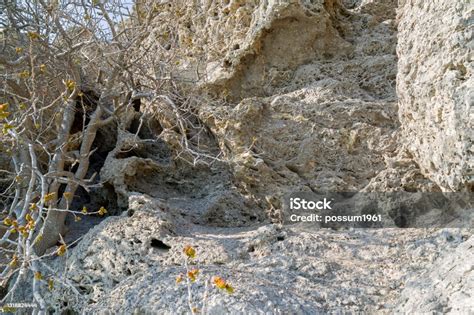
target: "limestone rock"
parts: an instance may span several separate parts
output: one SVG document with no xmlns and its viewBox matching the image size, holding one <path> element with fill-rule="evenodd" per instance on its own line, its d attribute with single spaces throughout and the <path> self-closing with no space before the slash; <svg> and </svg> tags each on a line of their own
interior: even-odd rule
<svg viewBox="0 0 474 315">
<path fill-rule="evenodd" d="M 318 54 L 308 55 L 308 60 L 293 60 L 291 49 L 293 45 L 301 48 L 301 43 L 293 43 L 290 39 L 281 50 L 283 59 L 294 63 L 290 66 L 277 60 L 285 70 L 274 80 L 266 79 L 264 85 L 256 81 L 249 85 L 266 91 L 248 90 L 241 78 L 266 77 L 265 71 L 271 67 L 258 68 L 253 66 L 253 61 L 261 59 L 270 62 L 278 49 L 255 51 L 253 58 L 233 59 L 223 82 L 236 82 L 230 93 L 245 98 L 235 103 L 231 102 L 225 106 L 200 106 L 200 116 L 216 136 L 222 149 L 233 166 L 233 172 L 243 193 L 252 197 L 273 219 L 278 221 L 277 209 L 281 208 L 282 196 L 288 192 L 317 190 L 358 191 L 364 187 L 386 167 L 385 156 L 394 154 L 397 149 L 398 129 L 396 98 L 394 91 L 396 71 L 396 58 L 395 53 L 396 37 L 394 21 L 375 21 L 368 15 L 349 13 L 337 2 L 326 1 L 318 15 L 311 15 L 311 20 L 304 20 L 316 29 L 322 18 L 332 25 L 323 36 L 341 48 L 337 53 L 331 53 L 320 47 Z M 264 41 L 278 42 L 275 36 L 284 36 L 277 24 L 284 22 L 272 14 L 265 18 L 273 37 L 252 37 L 251 46 Z M 300 21 L 301 6 L 291 5 L 282 11 Z M 302 38 L 303 43 L 312 41 Z"/>
<path fill-rule="evenodd" d="M 214 228 L 191 224 L 172 210 L 163 210 L 157 201 L 142 195 L 135 195 L 129 202 L 132 211 L 128 215 L 107 219 L 96 227 L 54 267 L 58 276 L 65 275 L 78 287 L 77 293 L 62 284 L 57 286 L 62 289 L 51 291 L 46 298 L 53 303 L 57 311 L 72 309 L 93 313 L 107 312 L 185 314 L 189 312 L 186 283 L 175 283 L 176 276 L 185 272 L 182 249 L 186 243 L 196 248 L 197 255 L 191 268 L 199 268 L 198 281 L 192 285 L 193 305 L 201 308 L 205 290 L 203 281 L 213 276 L 221 276 L 234 286 L 236 293 L 229 295 L 209 285 L 207 314 L 267 312 L 274 313 L 300 313 L 376 312 L 389 313 L 395 309 L 397 300 L 404 286 L 407 274 L 418 274 L 439 257 L 441 251 L 450 250 L 458 246 L 464 250 L 470 246 L 463 243 L 468 231 L 452 230 L 399 230 L 395 229 L 331 231 L 326 229 L 308 230 L 298 224 L 287 226 L 264 225 L 257 228 Z"/>
<path fill-rule="evenodd" d="M 126 131 L 119 132 L 119 133 L 116 148 L 110 152 L 101 171 L 101 178 L 112 187 L 117 197 L 119 207 L 123 210 L 129 209 L 129 198 L 137 193 L 148 195 L 161 201 L 163 206 L 178 210 L 185 216 L 197 223 L 199 222 L 207 224 L 240 226 L 263 219 L 263 214 L 254 207 L 254 203 L 240 194 L 233 184 L 233 176 L 224 165 L 216 165 L 215 168 L 203 165 L 191 166 L 177 159 L 171 152 L 175 153 L 165 140 L 155 139 L 148 141 L 138 141 L 135 135 Z"/>
<path fill-rule="evenodd" d="M 408 281 L 400 297 L 400 303 L 397 309 L 397 313 L 405 314 L 408 313 L 439 313 L 466 314 L 470 312 L 474 309 L 474 300 L 471 295 L 474 291 L 474 239 L 471 237 L 459 246 L 453 251 L 448 250 L 440 257 L 427 270 Z"/>
<path fill-rule="evenodd" d="M 359 5 L 358 10 L 362 13 L 367 13 L 373 16 L 377 19 L 381 20 L 388 19 L 394 19 L 396 16 L 396 10 L 398 2 L 397 0 L 362 0 Z"/>
<path fill-rule="evenodd" d="M 224 58 L 208 64 L 205 85 L 217 87 L 229 93 L 230 97 L 236 99 L 241 99 L 245 97 L 268 95 L 272 86 L 281 85 L 292 73 L 299 66 L 311 61 L 329 59 L 337 56 L 342 57 L 350 53 L 352 49 L 351 45 L 341 37 L 337 29 L 338 19 L 341 13 L 341 6 L 339 1 L 296 1 L 257 1 L 253 10 L 252 18 L 241 41 L 232 43 L 237 49 L 229 51 Z"/>
<path fill-rule="evenodd" d="M 175 1 L 152 1 L 158 11 L 152 37 L 143 42 L 149 57 L 168 61 L 157 69 L 150 69 L 150 76 L 175 78 L 173 90 L 200 92 L 192 122 L 203 127 L 203 144 L 221 159 L 205 165 L 183 162 L 182 142 L 184 134 L 177 131 L 178 119 L 175 110 L 157 101 L 143 100 L 139 112 L 126 112 L 120 117 L 116 140 L 100 171 L 100 178 L 114 194 L 119 208 L 87 233 L 65 256 L 51 258 L 51 269 L 44 270 L 45 276 L 53 272 L 62 282 L 45 295 L 55 312 L 189 314 L 187 285 L 175 283 L 176 276 L 185 272 L 183 246 L 194 245 L 198 254 L 192 265 L 200 270 L 199 282 L 192 284 L 195 307 L 204 299 L 204 280 L 218 274 L 234 285 L 236 292 L 230 296 L 210 285 L 206 314 L 266 313 L 271 314 L 435 312 L 461 312 L 472 307 L 469 294 L 472 290 L 472 229 L 320 229 L 303 225 L 270 224 L 270 220 L 281 223 L 282 196 L 295 191 L 420 192 L 469 188 L 472 169 L 471 64 L 468 60 L 468 1 L 400 1 L 399 32 L 394 17 L 397 4 L 391 0 L 251 0 Z M 421 213 L 426 220 L 439 219 L 439 212 Z M 416 198 L 406 203 L 411 210 L 420 201 Z M 400 60 L 397 67 L 397 35 Z M 395 88 L 397 72 L 399 102 Z"/>
<path fill-rule="evenodd" d="M 419 164 L 424 174 L 445 190 L 472 190 L 474 178 L 474 119 L 473 115 L 474 99 L 473 89 L 474 83 L 472 76 L 473 69 L 472 56 L 473 50 L 472 41 L 473 23 L 472 25 L 473 4 L 469 1 L 436 1 L 408 0 L 399 9 L 398 57 L 397 91 L 399 98 L 399 115 L 402 125 L 403 139 Z"/>
</svg>

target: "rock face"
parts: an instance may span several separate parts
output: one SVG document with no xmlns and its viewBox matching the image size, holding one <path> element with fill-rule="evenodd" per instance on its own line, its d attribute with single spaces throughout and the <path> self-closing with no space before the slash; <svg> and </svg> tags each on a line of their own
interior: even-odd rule
<svg viewBox="0 0 474 315">
<path fill-rule="evenodd" d="M 395 84 L 396 66 L 395 48 L 396 40 L 394 20 L 347 11 L 339 1 L 320 1 L 304 2 L 290 1 L 268 2 L 262 1 L 260 6 L 267 8 L 264 15 L 256 13 L 239 52 L 229 53 L 216 64 L 228 64 L 210 73 L 205 85 L 210 90 L 223 90 L 229 92 L 229 104 L 218 107 L 204 106 L 200 108 L 202 118 L 217 137 L 221 148 L 227 154 L 244 194 L 251 195 L 266 211 L 281 208 L 281 196 L 288 192 L 322 190 L 357 191 L 362 189 L 382 170 L 386 168 L 385 159 L 398 154 Z"/>
<path fill-rule="evenodd" d="M 426 176 L 434 181 L 446 191 L 473 190 L 474 180 L 474 118 L 473 65 L 472 60 L 473 46 L 472 1 L 439 1 L 433 2 L 418 0 L 408 0 L 399 9 L 398 58 L 397 92 L 399 97 L 399 116 L 402 124 L 403 140 L 407 145 Z"/>
<path fill-rule="evenodd" d="M 409 274 L 417 275 L 436 261 L 440 261 L 442 268 L 441 278 L 447 277 L 462 291 L 451 296 L 461 302 L 471 285 L 473 273 L 465 263 L 466 257 L 454 256 L 437 259 L 441 251 L 451 251 L 462 242 L 458 250 L 459 256 L 472 249 L 472 242 L 463 242 L 469 233 L 465 231 L 425 229 L 399 230 L 395 229 L 342 231 L 320 230 L 308 230 L 298 225 L 281 227 L 271 225 L 249 228 L 214 228 L 190 223 L 152 198 L 139 194 L 129 197 L 130 211 L 121 216 L 108 218 L 90 231 L 64 262 L 57 260 L 54 268 L 65 268 L 69 286 L 50 292 L 46 298 L 54 303 L 56 309 L 80 310 L 87 313 L 101 313 L 106 312 L 129 313 L 185 314 L 189 312 L 186 283 L 175 283 L 176 276 L 185 272 L 183 251 L 184 244 L 192 244 L 198 252 L 192 267 L 200 270 L 198 281 L 192 285 L 193 304 L 200 308 L 205 290 L 203 280 L 218 275 L 228 280 L 235 288 L 235 293 L 230 295 L 211 287 L 208 293 L 207 314 L 292 313 L 302 314 L 356 312 L 388 314 L 394 312 L 401 292 L 411 299 L 405 302 L 407 310 L 442 310 L 438 308 L 413 308 L 416 302 L 409 293 L 429 287 L 432 280 L 429 272 L 424 278 L 422 287 L 411 284 L 404 289 Z M 440 283 L 436 295 L 447 299 L 452 294 Z M 453 261 L 458 266 L 454 275 L 447 271 Z M 76 293 L 71 287 L 79 288 Z"/>
<path fill-rule="evenodd" d="M 166 45 L 168 57 L 176 61 L 194 84 L 200 87 L 200 92 L 223 98 L 221 104 L 202 100 L 196 110 L 200 121 L 208 128 L 214 139 L 208 145 L 220 150 L 228 164 L 217 169 L 193 168 L 175 162 L 177 143 L 173 130 L 176 118 L 159 102 L 144 103 L 142 111 L 156 127 L 148 137 L 138 136 L 143 143 L 135 144 L 136 136 L 128 130 L 119 134 L 117 147 L 109 155 L 100 176 L 113 186 L 122 207 L 126 207 L 129 193 L 138 192 L 165 199 L 195 218 L 230 218 L 220 221 L 226 224 L 245 225 L 265 216 L 277 221 L 283 195 L 296 191 L 360 191 L 370 183 L 370 189 L 397 190 L 431 189 L 433 185 L 421 175 L 414 163 L 405 169 L 406 162 L 396 163 L 405 152 L 398 144 L 397 99 L 395 93 L 396 63 L 396 24 L 392 18 L 396 5 L 389 1 L 363 2 L 351 12 L 339 1 L 287 1 L 212 1 L 187 5 L 178 1 L 161 5 L 157 19 L 157 41 L 149 43 L 161 53 Z M 390 162 L 394 173 L 403 173 L 404 180 L 388 183 L 380 178 Z M 174 28 L 178 36 L 174 41 L 165 35 L 167 25 Z M 154 144 L 144 142 L 160 136 L 160 141 Z M 170 22 L 171 15 L 178 17 L 175 23 Z M 240 211 L 242 219 L 235 218 Z"/>
<path fill-rule="evenodd" d="M 397 311 L 404 314 L 427 313 L 443 313 L 466 314 L 470 312 L 474 309 L 474 300 L 471 293 L 474 292 L 474 240 L 472 237 L 460 245 L 453 251 L 449 250 L 439 258 L 427 270 L 408 281 L 406 286 L 402 293 Z"/>
<path fill-rule="evenodd" d="M 282 195 L 303 191 L 414 192 L 469 189 L 472 166 L 472 119 L 469 101 L 472 66 L 468 61 L 467 1 L 401 1 L 398 37 L 400 61 L 396 54 L 397 41 L 396 0 L 260 0 L 184 1 L 154 1 L 159 10 L 154 35 L 144 46 L 157 53 L 146 58 L 167 57 L 162 69 L 150 69 L 150 75 L 160 76 L 177 69 L 179 89 L 187 93 L 191 84 L 200 94 L 191 123 L 199 125 L 200 143 L 220 157 L 207 165 L 182 162 L 182 137 L 176 109 L 158 100 L 143 101 L 139 110 L 121 117 L 114 147 L 108 154 L 99 174 L 119 206 L 112 216 L 97 225 L 66 255 L 52 260 L 52 270 L 59 276 L 58 287 L 45 297 L 56 311 L 178 314 L 189 313 L 186 284 L 175 284 L 175 277 L 185 271 L 182 248 L 189 243 L 199 251 L 193 267 L 200 268 L 200 280 L 218 274 L 233 283 L 236 292 L 230 296 L 210 287 L 206 314 L 274 314 L 434 312 L 460 312 L 470 308 L 468 295 L 472 288 L 472 230 L 448 229 L 310 229 L 300 225 L 270 224 L 281 221 Z M 204 282 L 193 283 L 195 306 L 204 299 Z M 432 28 L 437 19 L 447 22 Z M 184 133 L 188 140 L 197 135 Z M 398 101 L 396 86 L 398 61 Z"/>
<path fill-rule="evenodd" d="M 338 1 L 301 1 L 288 0 L 284 1 L 255 1 L 251 9 L 252 15 L 248 29 L 244 30 L 245 37 L 234 39 L 228 44 L 235 49 L 227 52 L 224 58 L 208 64 L 205 84 L 224 91 L 229 94 L 232 99 L 241 99 L 246 97 L 270 95 L 273 87 L 284 84 L 291 77 L 294 70 L 301 65 L 316 60 L 322 60 L 337 57 L 347 56 L 352 50 L 351 45 L 342 38 L 337 28 L 339 24 L 337 20 L 344 11 Z M 234 1 L 221 10 L 228 10 L 230 15 L 233 7 L 238 11 L 247 6 L 238 1 Z"/>
</svg>

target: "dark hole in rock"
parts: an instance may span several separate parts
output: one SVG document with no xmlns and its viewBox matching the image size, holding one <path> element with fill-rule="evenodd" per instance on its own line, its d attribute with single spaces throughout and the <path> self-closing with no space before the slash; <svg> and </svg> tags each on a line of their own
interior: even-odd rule
<svg viewBox="0 0 474 315">
<path fill-rule="evenodd" d="M 407 186 L 405 186 L 403 187 L 404 191 L 408 192 L 412 192 L 413 193 L 418 191 L 419 190 L 415 187 Z"/>
<path fill-rule="evenodd" d="M 229 68 L 232 64 L 229 60 L 225 59 L 227 60 L 224 60 L 223 64 L 225 68 Z"/>
<path fill-rule="evenodd" d="M 112 211 L 117 208 L 117 213 L 111 213 L 114 214 L 119 214 L 123 209 L 118 210 L 117 197 L 118 199 L 117 194 L 113 185 L 109 183 L 104 183 L 102 189 L 102 193 L 105 198 L 104 199 L 102 203 L 106 206 L 106 208 Z"/>
<path fill-rule="evenodd" d="M 132 242 L 138 244 L 142 244 L 142 241 L 136 238 L 135 239 L 134 238 Z"/>
<path fill-rule="evenodd" d="M 139 131 L 140 125 L 140 119 L 136 117 L 136 118 L 133 119 L 129 128 L 128 127 L 128 131 L 134 134 L 135 134 Z"/>
<path fill-rule="evenodd" d="M 139 98 L 135 99 L 132 102 L 133 107 L 136 112 L 140 112 L 141 104 L 141 99 Z"/>
<path fill-rule="evenodd" d="M 109 152 L 113 150 L 116 146 L 117 142 L 117 125 L 116 121 L 106 125 L 98 129 L 93 145 L 93 148 L 97 148 L 97 151 L 93 154 L 95 154 L 94 159 L 96 159 L 103 164 L 98 166 L 102 167 Z"/>
<path fill-rule="evenodd" d="M 392 209 L 389 213 L 390 216 L 393 220 L 396 226 L 402 228 L 409 227 L 410 223 L 410 217 L 411 219 L 410 213 L 411 209 L 410 211 L 406 206 L 402 204 L 397 208 Z"/>
<path fill-rule="evenodd" d="M 252 245 L 250 245 L 247 250 L 249 253 L 254 252 L 255 252 L 255 247 Z"/>
<path fill-rule="evenodd" d="M 285 239 L 286 238 L 282 235 L 278 235 L 280 236 L 277 236 L 277 241 L 284 241 Z"/>
<path fill-rule="evenodd" d="M 90 293 L 90 289 L 84 286 L 79 286 L 78 288 L 81 293 Z"/>
<path fill-rule="evenodd" d="M 160 123 L 155 119 L 148 117 L 142 117 L 142 115 L 137 114 L 131 123 L 129 128 L 127 129 L 130 133 L 137 134 L 140 139 L 155 139 L 162 133 L 163 129 Z"/>
<path fill-rule="evenodd" d="M 452 235 L 447 235 L 446 237 L 446 241 L 451 242 L 455 240 L 456 240 L 454 236 Z"/>
<path fill-rule="evenodd" d="M 127 214 L 129 217 L 133 216 L 135 211 L 133 209 L 129 209 L 127 212 Z"/>
<path fill-rule="evenodd" d="M 408 225 L 407 218 L 403 215 L 398 215 L 394 220 L 394 222 L 396 226 L 401 228 L 409 226 Z"/>
<path fill-rule="evenodd" d="M 156 248 L 162 250 L 168 250 L 172 247 L 166 244 L 162 241 L 158 239 L 153 238 L 152 240 L 151 238 L 151 247 Z"/>
</svg>

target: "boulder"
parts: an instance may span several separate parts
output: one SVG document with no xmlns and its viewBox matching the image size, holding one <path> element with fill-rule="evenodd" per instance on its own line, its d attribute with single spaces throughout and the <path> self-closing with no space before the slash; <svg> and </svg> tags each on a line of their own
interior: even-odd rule
<svg viewBox="0 0 474 315">
<path fill-rule="evenodd" d="M 446 191 L 474 190 L 474 81 L 472 74 L 474 65 L 472 61 L 473 45 L 472 35 L 474 28 L 472 21 L 472 3 L 468 1 L 456 1 L 444 0 L 436 1 L 408 0 L 403 2 L 399 9 L 398 40 L 398 57 L 397 92 L 399 99 L 399 117 L 402 125 L 403 141 L 408 147 L 424 174 Z"/>
</svg>

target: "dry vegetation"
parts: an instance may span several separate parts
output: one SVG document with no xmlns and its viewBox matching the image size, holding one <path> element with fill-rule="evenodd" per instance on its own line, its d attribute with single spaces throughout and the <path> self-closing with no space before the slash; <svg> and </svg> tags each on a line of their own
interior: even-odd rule
<svg viewBox="0 0 474 315">
<path fill-rule="evenodd" d="M 65 218 L 69 214 L 79 221 L 82 215 L 103 215 L 108 212 L 105 207 L 90 209 L 81 206 L 78 190 L 87 190 L 102 185 L 96 174 L 90 171 L 90 159 L 98 148 L 95 139 L 99 130 L 108 126 L 125 129 L 129 116 L 138 117 L 137 135 L 144 123 L 143 115 L 152 113 L 140 112 L 140 102 L 145 99 L 157 113 L 166 118 L 157 137 L 166 137 L 169 142 L 173 142 L 179 157 L 192 164 L 211 163 L 217 159 L 215 153 L 207 152 L 201 142 L 201 134 L 205 132 L 194 111 L 197 101 L 195 94 L 175 82 L 177 61 L 173 64 L 169 49 L 155 44 L 155 31 L 160 20 L 153 19 L 159 8 L 144 9 L 124 0 L 92 1 L 69 0 L 6 1 L 1 4 L 1 44 L 0 63 L 1 75 L 0 108 L 2 153 L 6 153 L 14 163 L 6 162 L 1 177 L 3 210 L 2 215 L 1 239 L 2 263 L 1 272 L 2 286 L 9 286 L 9 290 L 2 298 L 0 304 L 13 301 L 20 282 L 31 279 L 33 295 L 41 313 L 48 306 L 42 295 L 42 290 L 55 288 L 55 283 L 68 286 L 67 279 L 59 279 L 53 274 L 41 274 L 40 269 L 46 268 L 45 258 L 56 255 L 64 255 L 71 244 L 66 244 L 61 236 L 65 231 Z M 47 250 L 56 245 L 57 251 Z M 178 38 L 167 38 L 170 43 Z"/>
</svg>

